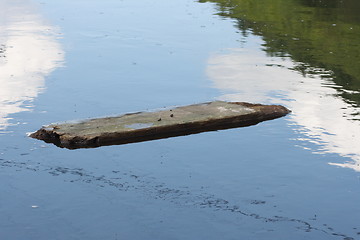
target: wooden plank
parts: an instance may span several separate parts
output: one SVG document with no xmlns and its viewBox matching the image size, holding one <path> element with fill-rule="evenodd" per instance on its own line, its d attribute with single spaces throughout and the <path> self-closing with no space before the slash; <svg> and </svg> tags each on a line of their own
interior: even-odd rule
<svg viewBox="0 0 360 240">
<path fill-rule="evenodd" d="M 109 145 L 131 143 L 158 139 L 191 134 L 209 131 L 254 125 L 260 122 L 277 118 L 284 116 L 290 112 L 287 108 L 279 105 L 269 105 L 253 104 L 241 102 L 229 102 L 217 101 L 180 107 L 153 112 L 143 112 L 127 114 L 115 117 L 96 118 L 77 122 L 70 122 L 45 126 L 29 136 L 49 143 L 53 143 L 58 146 L 71 149 L 82 148 L 90 148 Z"/>
</svg>

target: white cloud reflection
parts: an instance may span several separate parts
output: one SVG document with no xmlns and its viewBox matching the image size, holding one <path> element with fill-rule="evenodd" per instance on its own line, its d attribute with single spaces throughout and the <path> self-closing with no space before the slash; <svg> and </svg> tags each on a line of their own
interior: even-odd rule
<svg viewBox="0 0 360 240">
<path fill-rule="evenodd" d="M 10 114 L 31 110 L 31 101 L 44 89 L 45 77 L 62 64 L 65 55 L 57 41 L 54 27 L 47 25 L 32 2 L 25 0 L 0 0 L 0 104 L 0 132 L 6 129 L 9 124 Z"/>
<path fill-rule="evenodd" d="M 335 153 L 351 159 L 348 163 L 328 163 L 332 165 L 351 168 L 360 172 L 360 120 L 354 120 L 352 113 L 360 111 L 347 103 L 339 96 L 334 83 L 330 80 L 314 76 L 306 77 L 295 71 L 288 71 L 296 65 L 288 58 L 270 57 L 258 48 L 231 49 L 228 53 L 212 55 L 208 61 L 207 74 L 213 80 L 214 86 L 222 91 L 221 99 L 231 101 L 244 101 L 266 103 L 283 104 L 293 111 L 290 117 L 295 129 L 305 136 L 302 140 L 309 141 L 318 144 L 317 153 Z"/>
</svg>

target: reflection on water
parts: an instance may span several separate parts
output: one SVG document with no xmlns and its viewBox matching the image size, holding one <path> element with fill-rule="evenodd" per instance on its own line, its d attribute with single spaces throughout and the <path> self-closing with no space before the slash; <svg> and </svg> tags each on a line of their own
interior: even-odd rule
<svg viewBox="0 0 360 240">
<path fill-rule="evenodd" d="M 64 54 L 59 43 L 57 42 L 53 27 L 45 23 L 44 21 L 36 10 L 35 6 L 28 1 L 23 1 L 1 0 L 0 3 L 1 14 L 0 19 L 0 116 L 0 133 L 10 125 L 9 120 L 11 114 L 31 110 L 31 101 L 43 90 L 45 82 L 44 78 L 62 64 L 64 58 Z"/>
<path fill-rule="evenodd" d="M 309 239 L 325 240 L 356 239 L 360 230 L 358 173 L 323 165 L 325 157 L 330 162 L 341 162 L 345 159 L 336 154 L 317 155 L 292 145 L 307 142 L 289 141 L 288 136 L 298 136 L 291 131 L 299 125 L 293 119 L 294 127 L 283 125 L 288 117 L 253 127 L 126 145 L 83 150 L 69 151 L 26 137 L 24 134 L 50 122 L 106 115 L 173 105 L 183 105 L 210 100 L 219 95 L 218 90 L 209 90 L 203 71 L 208 54 L 226 48 L 239 48 L 238 34 L 234 33 L 233 21 L 212 17 L 214 4 L 195 4 L 193 0 L 157 1 L 112 0 L 108 1 L 69 1 L 33 0 L 44 3 L 41 8 L 53 21 L 60 25 L 66 37 L 60 41 L 71 48 L 67 54 L 67 67 L 49 75 L 62 80 L 49 84 L 50 77 L 46 76 L 46 91 L 34 101 L 35 109 L 49 109 L 48 113 L 27 113 L 13 114 L 14 119 L 28 119 L 30 125 L 9 127 L 15 134 L 0 134 L 0 193 L 0 239 L 150 239 L 195 239 L 255 239 L 259 240 L 278 239 L 286 235 L 290 240 Z M 297 70 L 289 71 L 295 64 L 288 58 L 267 57 L 259 48 L 265 41 L 249 34 L 246 46 L 213 56 L 208 70 L 226 68 L 226 72 L 214 76 L 214 84 L 224 91 L 223 98 L 236 99 L 243 89 L 248 93 L 243 95 L 256 100 L 252 93 L 263 92 L 256 97 L 267 102 L 283 103 L 293 109 L 298 121 L 310 121 L 301 118 L 302 104 L 297 105 L 295 99 L 311 100 L 303 96 L 307 89 L 319 92 L 339 104 L 338 109 L 346 105 L 336 89 L 342 84 L 334 84 L 331 76 L 325 79 L 302 77 Z M 257 84 L 257 88 L 239 89 L 238 83 L 246 77 L 240 71 L 248 70 L 249 81 L 242 85 Z M 328 76 L 329 71 L 317 66 L 316 71 Z M 44 38 L 48 37 L 42 29 L 33 32 Z M 10 18 L 22 11 L 19 7 L 6 17 Z M 309 129 L 306 138 L 310 139 L 315 130 Z M 8 4 L 18 3 L 24 0 L 10 0 Z M 9 13 L 10 5 L 0 7 Z M 23 109 L 28 100 L 20 100 Z M 269 75 L 270 84 L 261 73 Z M 257 68 L 260 73 L 251 77 Z M 314 100 L 322 101 L 311 93 Z M 41 74 L 45 75 L 47 71 L 40 69 Z"/>
<path fill-rule="evenodd" d="M 208 74 L 215 83 L 215 87 L 224 91 L 223 99 L 244 101 L 281 103 L 293 110 L 292 119 L 295 129 L 304 134 L 307 142 L 316 143 L 322 147 L 317 153 L 335 153 L 354 160 L 346 163 L 330 163 L 337 166 L 348 167 L 360 172 L 360 150 L 358 146 L 360 141 L 360 69 L 357 65 L 360 61 L 360 22 L 359 15 L 360 5 L 358 1 L 352 0 L 314 1 L 282 0 L 261 1 L 239 0 L 226 1 L 218 0 L 211 0 L 218 3 L 220 15 L 236 19 L 237 26 L 240 30 L 248 46 L 244 49 L 235 49 L 226 54 L 218 54 L 211 57 L 209 61 Z M 263 49 L 265 52 L 258 52 L 257 49 Z M 250 46 L 255 41 L 255 46 Z M 250 37 L 256 35 L 261 37 Z"/>
<path fill-rule="evenodd" d="M 304 140 L 319 144 L 321 148 L 318 153 L 336 153 L 342 156 L 351 158 L 355 161 L 351 163 L 330 163 L 332 164 L 345 167 L 350 167 L 360 172 L 360 150 L 358 146 L 360 139 L 360 134 L 359 115 L 355 115 L 360 109 L 354 107 L 345 101 L 342 97 L 338 95 L 336 88 L 339 88 L 330 79 L 313 76 L 309 76 L 305 77 L 296 71 L 288 71 L 295 67 L 295 63 L 289 58 L 271 57 L 266 56 L 264 52 L 260 52 L 255 49 L 248 48 L 246 49 L 234 49 L 225 54 L 213 55 L 209 60 L 207 72 L 209 76 L 214 82 L 214 86 L 224 92 L 222 100 L 238 101 L 263 102 L 282 104 L 290 108 L 293 112 L 290 117 L 295 124 L 294 128 L 306 136 Z M 325 70 L 317 69 L 317 71 L 326 74 Z"/>
<path fill-rule="evenodd" d="M 324 77 L 329 77 L 338 85 L 342 87 L 337 89 L 347 101 L 360 106 L 360 69 L 358 66 L 360 55 L 360 21 L 359 17 L 360 5 L 357 0 L 350 0 L 344 1 L 340 0 L 326 1 L 271 0 L 267 1 L 237 0 L 225 1 L 219 0 L 212 0 L 220 5 L 219 14 L 236 19 L 237 26 L 241 31 L 244 36 L 254 34 L 262 37 L 263 41 L 262 46 L 269 56 L 289 56 L 295 61 L 299 63 L 295 69 L 304 74 L 313 74 L 322 75 L 313 70 L 319 68 L 328 70 L 329 76 L 321 76 Z"/>
</svg>

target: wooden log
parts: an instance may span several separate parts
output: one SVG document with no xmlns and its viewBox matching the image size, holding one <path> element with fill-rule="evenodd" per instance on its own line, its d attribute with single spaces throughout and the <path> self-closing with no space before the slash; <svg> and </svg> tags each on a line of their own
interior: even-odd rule
<svg viewBox="0 0 360 240">
<path fill-rule="evenodd" d="M 217 101 L 213 102 L 192 105 L 152 112 L 142 112 L 126 114 L 115 117 L 96 118 L 77 122 L 70 122 L 45 126 L 30 135 L 30 137 L 42 140 L 46 142 L 70 149 L 83 148 L 92 148 L 101 146 L 131 143 L 185 135 L 209 131 L 254 125 L 260 122 L 277 118 L 287 115 L 291 111 L 284 107 L 279 105 L 269 105 L 253 104 L 241 102 L 230 102 Z"/>
</svg>

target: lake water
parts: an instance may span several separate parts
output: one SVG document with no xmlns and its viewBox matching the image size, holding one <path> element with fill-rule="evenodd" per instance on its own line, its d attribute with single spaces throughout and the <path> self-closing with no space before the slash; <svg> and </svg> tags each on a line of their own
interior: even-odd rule
<svg viewBox="0 0 360 240">
<path fill-rule="evenodd" d="M 0 240 L 89 239 L 237 239 L 255 240 L 284 239 L 360 239 L 360 67 L 360 4 L 356 0 L 332 1 L 283 0 L 259 1 L 242 0 L 222 1 L 162 0 L 120 1 L 0 0 Z M 269 104 L 282 104 L 293 111 L 289 116 L 254 126 L 132 144 L 104 147 L 93 149 L 67 150 L 27 137 L 27 133 L 32 132 L 49 123 L 206 102 L 213 100 L 244 101 Z"/>
</svg>

